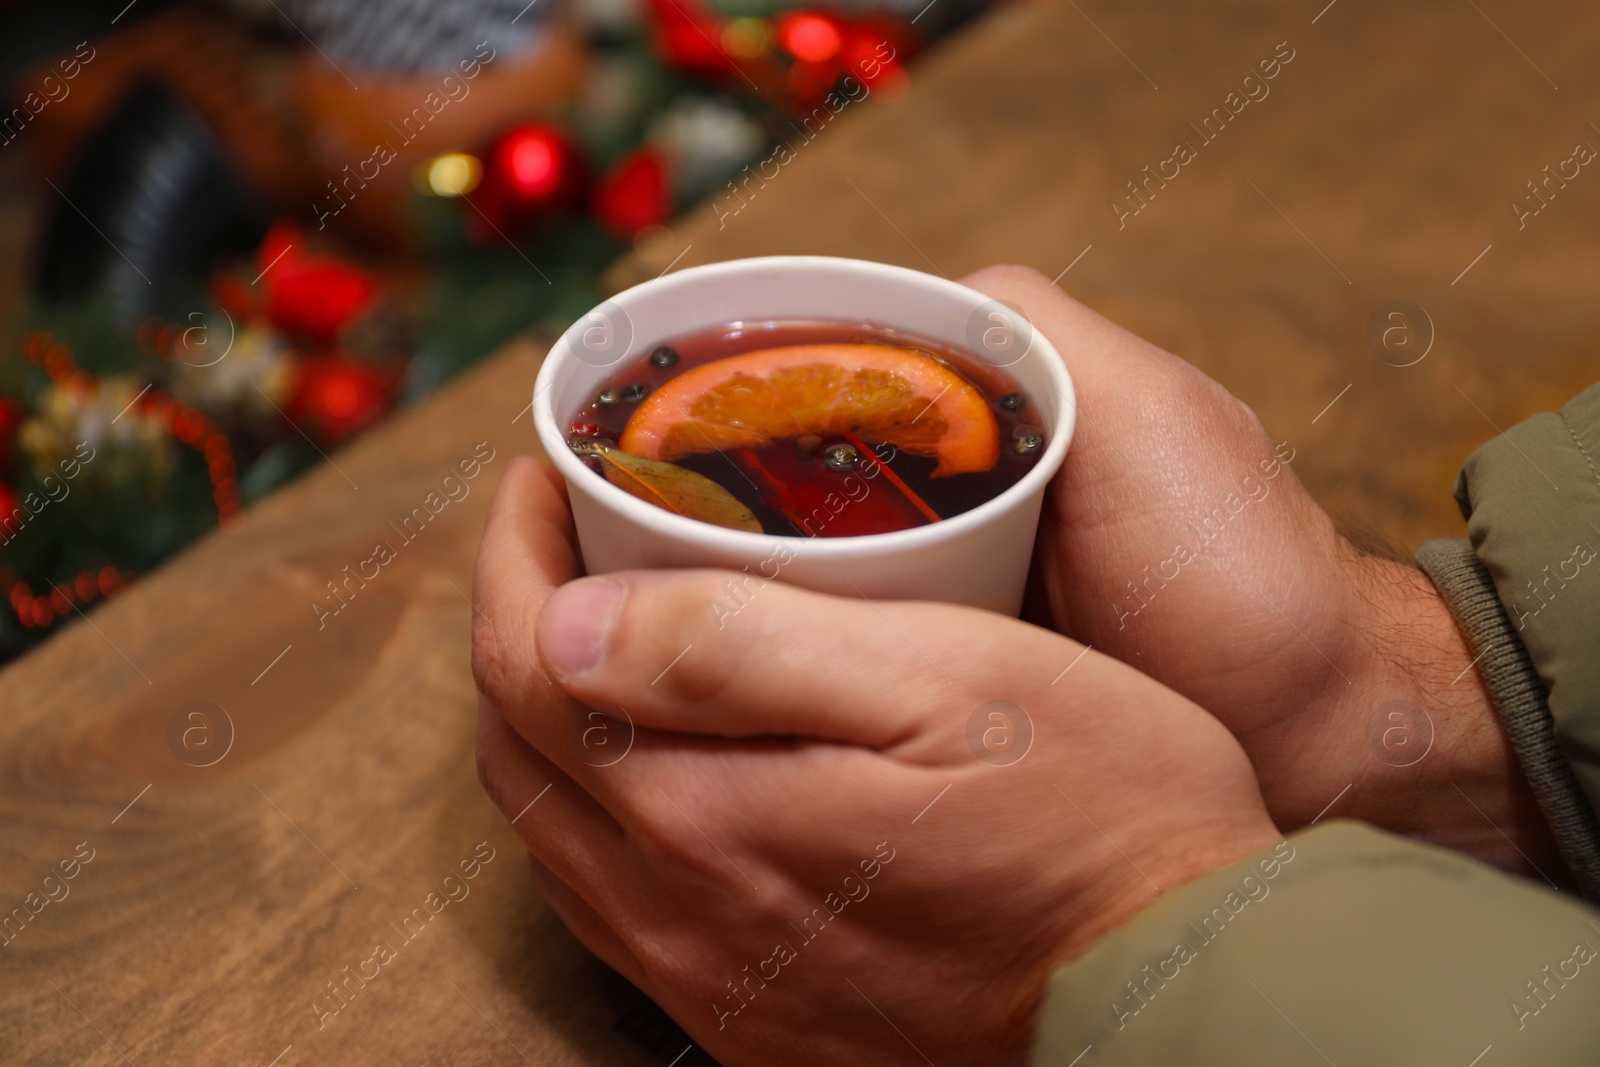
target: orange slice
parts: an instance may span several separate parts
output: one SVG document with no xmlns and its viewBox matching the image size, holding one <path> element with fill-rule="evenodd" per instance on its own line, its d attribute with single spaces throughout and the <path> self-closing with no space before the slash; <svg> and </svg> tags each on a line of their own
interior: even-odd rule
<svg viewBox="0 0 1600 1067">
<path fill-rule="evenodd" d="M 809 434 L 853 432 L 871 444 L 886 443 L 913 454 L 939 459 L 933 477 L 990 470 L 999 457 L 999 429 L 983 393 L 951 367 L 917 351 L 884 345 L 839 343 L 789 346 L 766 349 L 717 360 L 687 371 L 653 391 L 630 417 L 618 445 L 623 452 L 669 462 L 689 454 L 764 445 Z"/>
</svg>

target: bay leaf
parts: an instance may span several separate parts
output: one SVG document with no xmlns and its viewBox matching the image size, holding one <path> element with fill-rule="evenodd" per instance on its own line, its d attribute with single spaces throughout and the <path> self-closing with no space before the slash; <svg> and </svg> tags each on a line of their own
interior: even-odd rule
<svg viewBox="0 0 1600 1067">
<path fill-rule="evenodd" d="M 675 464 L 639 457 L 598 442 L 586 442 L 580 451 L 599 458 L 607 480 L 635 497 L 679 515 L 722 527 L 756 533 L 764 532 L 759 520 L 746 506 L 722 486 L 700 474 Z"/>
</svg>

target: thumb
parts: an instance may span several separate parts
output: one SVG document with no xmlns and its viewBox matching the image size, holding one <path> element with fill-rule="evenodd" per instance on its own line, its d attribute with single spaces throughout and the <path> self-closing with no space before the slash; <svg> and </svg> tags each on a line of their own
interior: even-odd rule
<svg viewBox="0 0 1600 1067">
<path fill-rule="evenodd" d="M 540 655 L 569 694 L 594 708 L 625 711 L 638 726 L 726 737 L 804 737 L 890 750 L 926 734 L 931 726 L 994 697 L 1011 697 L 1019 687 L 1042 688 L 1078 648 L 1057 635 L 978 610 L 922 603 L 881 602 L 811 593 L 774 580 L 747 590 L 736 611 L 729 611 L 728 571 L 628 571 L 570 582 L 546 604 L 537 628 Z"/>
</svg>

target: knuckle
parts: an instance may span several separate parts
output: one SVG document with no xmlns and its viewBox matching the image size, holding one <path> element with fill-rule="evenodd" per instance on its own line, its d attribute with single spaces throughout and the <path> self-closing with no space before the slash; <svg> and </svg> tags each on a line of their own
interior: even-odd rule
<svg viewBox="0 0 1600 1067">
<path fill-rule="evenodd" d="M 710 574 L 673 578 L 654 590 L 637 608 L 631 608 L 627 630 L 639 644 L 621 653 L 641 668 L 640 680 L 667 700 L 694 703 L 712 702 L 724 694 L 739 670 L 747 627 L 719 626 L 715 604 L 738 603 L 738 596 L 729 590 L 735 579 Z"/>
<path fill-rule="evenodd" d="M 1168 386 L 1173 406 L 1178 410 L 1197 413 L 1220 431 L 1234 436 L 1245 435 L 1254 436 L 1261 433 L 1261 423 L 1251 408 L 1220 383 L 1190 364 L 1174 359 Z"/>
<path fill-rule="evenodd" d="M 621 939 L 647 978 L 659 988 L 684 990 L 692 995 L 697 994 L 714 998 L 713 985 L 714 979 L 702 974 L 690 963 L 695 955 L 670 937 L 646 928 L 634 927 L 618 932 Z"/>
<path fill-rule="evenodd" d="M 636 813 L 635 824 L 638 847 L 649 863 L 658 868 L 678 869 L 689 863 L 696 850 L 690 836 L 697 836 L 684 817 L 680 814 L 663 798 L 657 797 Z"/>
<path fill-rule="evenodd" d="M 475 684 L 480 693 L 496 703 L 505 695 L 506 681 L 504 642 L 492 626 L 480 615 L 475 614 L 472 627 L 471 650 L 471 665 Z"/>
<path fill-rule="evenodd" d="M 633 835 L 640 853 L 650 867 L 663 873 L 668 881 L 681 883 L 686 880 L 698 883 L 717 884 L 724 870 L 715 865 L 724 862 L 698 827 L 705 828 L 712 819 L 706 814 L 682 807 L 689 801 L 681 798 L 669 800 L 665 794 L 655 793 L 635 814 Z"/>
<path fill-rule="evenodd" d="M 1051 285 L 1049 279 L 1035 269 L 1024 265 L 1008 263 L 1001 263 L 988 266 L 976 272 L 967 279 L 971 286 L 983 291 L 985 287 L 991 285 L 1003 288 L 1026 286 Z"/>
<path fill-rule="evenodd" d="M 665 697 L 678 703 L 711 705 L 719 703 L 729 691 L 739 670 L 738 656 L 723 642 L 707 642 L 703 644 L 691 644 L 680 660 L 660 677 L 655 687 L 666 689 Z"/>
</svg>

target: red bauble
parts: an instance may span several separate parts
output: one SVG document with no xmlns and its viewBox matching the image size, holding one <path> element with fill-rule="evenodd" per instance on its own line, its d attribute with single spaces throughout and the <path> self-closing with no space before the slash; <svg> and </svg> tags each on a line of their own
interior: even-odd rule
<svg viewBox="0 0 1600 1067">
<path fill-rule="evenodd" d="M 255 279 L 247 284 L 242 277 L 222 271 L 212 281 L 211 298 L 230 315 L 243 321 L 264 314 L 275 328 L 311 345 L 321 346 L 333 341 L 345 327 L 371 309 L 378 297 L 378 284 L 371 275 L 336 258 L 309 256 L 299 227 L 289 222 L 278 222 L 269 229 L 256 253 Z"/>
<path fill-rule="evenodd" d="M 833 17 L 809 11 L 795 11 L 782 14 L 775 23 L 776 36 L 782 47 L 799 61 L 820 64 L 835 60 L 844 45 L 844 33 L 840 22 Z"/>
<path fill-rule="evenodd" d="M 511 237 L 525 237 L 553 221 L 576 210 L 582 204 L 587 183 L 585 162 L 568 134 L 558 126 L 544 123 L 525 123 L 507 130 L 484 156 L 484 173 L 480 185 L 468 197 L 477 211 L 469 212 L 471 223 L 487 243 Z"/>
<path fill-rule="evenodd" d="M 656 23 L 655 45 L 657 51 L 665 61 L 691 74 L 710 79 L 739 77 L 740 69 L 724 51 L 720 43 L 724 29 L 723 21 L 697 0 L 650 0 L 650 8 Z"/>
<path fill-rule="evenodd" d="M 391 406 L 394 384 L 391 375 L 369 364 L 338 354 L 304 360 L 300 365 L 286 411 L 290 418 L 324 443 L 336 443 L 381 417 Z"/>
<path fill-rule="evenodd" d="M 848 19 L 814 11 L 792 11 L 776 18 L 775 36 L 783 51 L 793 58 L 784 83 L 788 106 L 797 114 L 811 112 L 833 93 L 840 92 L 851 100 L 861 99 L 862 87 L 892 91 L 904 84 L 903 59 L 911 45 L 907 26 L 879 15 Z"/>
<path fill-rule="evenodd" d="M 655 148 L 643 148 L 627 155 L 617 164 L 596 191 L 593 200 L 593 213 L 610 232 L 629 241 L 647 227 L 663 224 L 671 215 L 671 199 L 665 156 Z"/>
<path fill-rule="evenodd" d="M 333 340 L 343 328 L 370 308 L 377 296 L 377 285 L 371 276 L 334 258 L 298 258 L 292 250 L 272 268 L 268 276 L 277 275 L 268 290 L 267 313 L 273 324 L 286 333 L 320 345 Z"/>
</svg>

